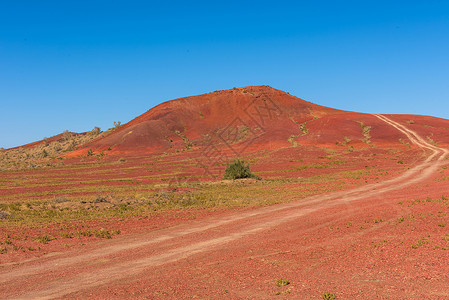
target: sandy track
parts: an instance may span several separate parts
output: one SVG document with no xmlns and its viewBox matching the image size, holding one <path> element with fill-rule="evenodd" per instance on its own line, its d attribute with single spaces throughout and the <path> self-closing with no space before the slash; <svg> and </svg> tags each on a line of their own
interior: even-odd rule
<svg viewBox="0 0 449 300">
<path fill-rule="evenodd" d="M 428 155 L 425 160 L 396 178 L 379 183 L 372 184 L 346 191 L 311 197 L 290 203 L 256 209 L 248 212 L 232 214 L 219 218 L 211 218 L 188 226 L 180 226 L 160 231 L 119 238 L 100 244 L 97 249 L 85 253 L 69 252 L 51 257 L 44 257 L 38 260 L 15 265 L 2 265 L 0 271 L 0 285 L 4 287 L 0 291 L 0 298 L 24 299 L 33 298 L 45 299 L 59 297 L 121 280 L 159 266 L 180 260 L 196 254 L 217 249 L 226 244 L 274 227 L 322 209 L 367 198 L 379 196 L 388 192 L 403 189 L 426 179 L 445 163 L 444 159 L 448 156 L 449 151 L 430 144 L 415 132 L 396 122 L 382 115 L 375 116 L 404 134 L 410 141 L 423 149 Z"/>
</svg>

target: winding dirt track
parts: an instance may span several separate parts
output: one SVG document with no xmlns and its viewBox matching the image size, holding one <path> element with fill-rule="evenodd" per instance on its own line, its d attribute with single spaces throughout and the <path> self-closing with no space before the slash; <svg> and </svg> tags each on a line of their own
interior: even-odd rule
<svg viewBox="0 0 449 300">
<path fill-rule="evenodd" d="M 294 202 L 256 209 L 248 212 L 229 214 L 221 218 L 214 217 L 186 226 L 180 226 L 138 235 L 120 237 L 100 244 L 95 250 L 84 252 L 78 250 L 41 258 L 36 261 L 25 262 L 20 264 L 0 265 L 0 298 L 17 299 L 48 299 L 63 296 L 120 281 L 158 266 L 181 260 L 200 253 L 219 249 L 227 243 L 241 239 L 247 236 L 256 234 L 317 211 L 323 209 L 367 198 L 378 196 L 391 191 L 400 190 L 424 180 L 430 176 L 446 162 L 442 161 L 449 155 L 449 151 L 432 145 L 427 142 L 415 132 L 396 122 L 382 115 L 375 116 L 406 135 L 410 141 L 423 149 L 428 155 L 425 160 L 396 178 L 379 183 L 372 184 L 346 191 L 311 197 Z"/>
</svg>

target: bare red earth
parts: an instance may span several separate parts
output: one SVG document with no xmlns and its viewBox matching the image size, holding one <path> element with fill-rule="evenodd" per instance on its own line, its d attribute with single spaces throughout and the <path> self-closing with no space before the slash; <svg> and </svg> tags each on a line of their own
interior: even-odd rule
<svg viewBox="0 0 449 300">
<path fill-rule="evenodd" d="M 362 115 L 340 112 L 338 118 L 331 111 L 308 123 L 309 137 L 301 141 L 302 136 L 295 137 L 301 144 L 307 142 L 321 144 L 323 148 L 305 148 L 318 153 L 327 147 L 339 148 L 332 140 L 355 148 L 364 143 L 361 127 L 354 119 L 372 127 L 371 142 L 381 149 L 392 147 L 410 153 L 406 168 L 397 169 L 399 164 L 390 160 L 384 166 L 400 175 L 386 176 L 362 186 L 273 206 L 200 215 L 196 220 L 182 221 L 178 225 L 158 230 L 144 227 L 137 232 L 115 237 L 112 241 L 92 243 L 81 247 L 32 260 L 0 265 L 0 298 L 15 298 L 196 298 L 269 299 L 277 297 L 301 299 L 318 298 L 325 292 L 333 293 L 340 299 L 391 298 L 448 299 L 449 267 L 446 263 L 449 257 L 449 227 L 447 179 L 448 150 L 439 146 L 447 144 L 447 137 L 436 125 L 433 131 L 414 130 L 413 126 L 425 118 L 414 117 L 414 124 L 407 123 L 407 117 Z M 279 149 L 288 136 L 272 140 L 282 155 L 258 162 L 259 171 L 273 169 L 277 159 L 286 166 L 299 147 Z M 273 137 L 289 126 L 280 124 L 276 129 L 265 129 L 270 135 L 251 145 L 253 151 L 265 149 Z M 192 140 L 202 133 L 185 131 L 180 131 Z M 150 148 L 159 149 L 166 147 L 159 138 Z M 275 284 L 281 278 L 289 281 L 288 285 L 280 287 Z M 370 162 L 369 157 L 361 156 L 356 165 Z M 384 150 L 368 149 L 362 155 L 380 153 Z M 116 141 L 118 150 L 126 153 L 128 144 L 121 145 Z M 141 130 L 127 125 L 121 132 Z M 104 147 L 98 141 L 88 147 Z M 404 145 L 397 142 L 398 138 L 405 140 Z M 176 157 L 188 157 L 188 152 Z M 136 138 L 134 147 L 140 147 Z M 204 110 L 205 117 L 212 113 Z"/>
<path fill-rule="evenodd" d="M 0 200 L 7 202 L 53 200 L 57 197 L 93 197 L 128 188 L 134 193 L 150 192 L 155 183 L 163 185 L 173 178 L 194 178 L 199 181 L 212 180 L 203 165 L 223 175 L 225 164 L 237 156 L 253 160 L 252 170 L 266 179 L 309 177 L 364 169 L 372 171 L 373 176 L 348 180 L 338 191 L 269 207 L 226 210 L 194 209 L 175 210 L 147 218 L 96 220 L 66 225 L 96 229 L 104 227 L 118 229 L 123 233 L 107 241 L 89 237 L 68 241 L 54 240 L 35 251 L 9 252 L 0 256 L 0 298 L 202 298 L 265 299 L 278 297 L 299 299 L 320 298 L 325 291 L 335 294 L 338 299 L 407 298 L 448 299 L 449 211 L 448 171 L 449 121 L 432 117 L 403 115 L 380 116 L 342 111 L 318 106 L 272 88 L 261 86 L 241 88 L 174 100 L 159 105 L 108 135 L 66 155 L 60 167 L 36 170 L 0 171 Z M 58 232 L 58 227 L 7 229 L 10 234 L 31 235 Z M 283 277 L 291 283 L 279 288 L 275 282 Z M 38 248 L 37 244 L 24 240 L 24 246 Z M 279 188 L 294 189 L 296 184 L 286 184 Z M 95 155 L 91 157 L 85 155 L 90 149 Z M 332 167 L 319 168 L 328 162 Z"/>
<path fill-rule="evenodd" d="M 79 150 L 71 152 L 67 157 L 83 156 L 90 149 L 97 153 L 103 151 L 109 154 L 121 156 L 154 153 L 175 153 L 189 149 L 202 149 L 211 143 L 221 151 L 231 153 L 283 148 L 291 146 L 288 140 L 295 141 L 302 145 L 311 145 L 321 147 L 335 147 L 337 142 L 349 140 L 349 144 L 355 147 L 366 147 L 361 129 L 362 125 L 371 126 L 372 142 L 397 146 L 398 139 L 402 137 L 400 132 L 391 130 L 389 126 L 372 115 L 349 112 L 323 107 L 303 100 L 284 92 L 265 86 L 252 86 L 248 87 L 215 92 L 207 94 L 177 99 L 160 104 L 121 127 L 108 136 L 94 141 Z M 416 116 L 417 125 L 421 120 L 425 124 L 431 124 L 436 129 L 430 133 L 437 139 L 444 139 L 445 143 L 449 142 L 446 132 L 440 128 L 449 128 L 449 121 L 435 118 Z M 405 122 L 407 117 L 414 118 L 411 116 L 399 116 Z"/>
<path fill-rule="evenodd" d="M 373 115 L 341 111 L 313 104 L 278 90 L 264 86 L 252 86 L 168 101 L 152 109 L 104 137 L 67 154 L 53 163 L 59 167 L 37 170 L 0 171 L 0 201 L 20 201 L 51 200 L 58 196 L 75 197 L 91 197 L 128 186 L 135 192 L 147 192 L 151 189 L 145 185 L 157 183 L 163 184 L 175 178 L 194 178 L 199 181 L 220 179 L 227 163 L 238 157 L 252 160 L 252 169 L 265 178 L 296 178 L 327 173 L 356 170 L 362 167 L 374 170 L 389 170 L 390 176 L 407 168 L 407 164 L 412 164 L 421 159 L 420 149 L 408 140 L 405 135 Z M 409 127 L 419 133 L 427 142 L 444 147 L 449 146 L 449 120 L 420 116 L 396 115 L 389 118 Z M 301 169 L 304 164 L 315 165 L 331 161 L 338 163 L 328 169 L 320 170 L 315 168 Z M 89 150 L 93 152 L 94 156 L 86 156 Z M 333 158 L 334 153 L 340 154 L 337 158 Z"/>
</svg>

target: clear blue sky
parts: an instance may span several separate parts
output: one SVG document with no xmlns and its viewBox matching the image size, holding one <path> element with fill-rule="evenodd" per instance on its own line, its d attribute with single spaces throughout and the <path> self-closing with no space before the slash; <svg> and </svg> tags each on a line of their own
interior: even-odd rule
<svg viewBox="0 0 449 300">
<path fill-rule="evenodd" d="M 0 147 L 13 147 L 57 134 L 65 130 L 80 132 L 99 126 L 104 130 L 112 126 L 114 121 L 126 122 L 166 100 L 240 86 L 267 84 L 317 104 L 348 110 L 373 113 L 413 113 L 449 118 L 449 1 L 225 1 L 92 1 L 6 0 L 0 2 Z"/>
</svg>

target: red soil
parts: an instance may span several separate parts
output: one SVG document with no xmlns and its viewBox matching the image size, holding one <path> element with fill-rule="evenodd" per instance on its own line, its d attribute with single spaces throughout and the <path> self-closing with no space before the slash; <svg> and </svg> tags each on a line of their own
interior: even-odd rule
<svg viewBox="0 0 449 300">
<path fill-rule="evenodd" d="M 212 144 L 215 151 L 223 152 L 233 156 L 254 151 L 289 147 L 294 143 L 298 145 L 311 145 L 324 148 L 334 148 L 339 143 L 345 143 L 356 148 L 367 147 L 367 142 L 385 148 L 393 147 L 397 149 L 399 139 L 403 138 L 403 134 L 395 130 L 373 116 L 368 114 L 347 112 L 320 106 L 303 100 L 281 91 L 265 86 L 252 86 L 248 87 L 215 92 L 207 94 L 177 99 L 160 104 L 126 124 L 107 136 L 96 140 L 69 154 L 65 157 L 85 156 L 88 150 L 93 150 L 95 154 L 101 152 L 120 157 L 165 153 L 175 153 L 189 149 L 196 149 L 205 153 Z M 416 119 L 415 127 L 420 134 L 421 127 L 425 126 L 425 134 L 433 136 L 436 142 L 449 144 L 449 137 L 446 133 L 449 128 L 449 121 L 430 117 L 406 116 L 390 116 L 403 123 L 410 118 Z M 363 135 L 362 126 L 371 127 L 367 132 L 372 138 Z"/>
<path fill-rule="evenodd" d="M 444 299 L 448 297 L 447 286 L 448 282 L 449 236 L 445 226 L 449 220 L 447 185 L 442 179 L 449 174 L 446 168 L 449 151 L 433 145 L 415 131 L 382 116 L 371 116 L 371 121 L 377 124 L 379 120 L 399 132 L 400 136 L 421 149 L 426 156 L 410 163 L 410 168 L 400 176 L 344 191 L 316 196 L 286 204 L 238 211 L 228 211 L 200 216 L 195 221 L 182 221 L 183 224 L 156 231 L 144 226 L 139 232 L 119 236 L 111 241 L 94 243 L 61 253 L 15 264 L 2 264 L 0 270 L 1 298 L 48 298 L 57 297 L 80 298 L 209 298 L 266 299 L 278 296 L 285 298 L 320 298 L 323 292 L 332 292 L 340 299 L 395 298 Z M 278 287 L 275 282 L 281 278 L 288 280 L 290 285 Z"/>
<path fill-rule="evenodd" d="M 57 168 L 0 172 L 0 199 L 8 201 L 27 200 L 48 200 L 59 196 L 91 196 L 116 188 L 136 186 L 135 192 L 148 191 L 144 184 L 162 183 L 177 177 L 186 177 L 201 181 L 211 179 L 211 171 L 216 178 L 221 178 L 226 164 L 237 157 L 254 160 L 252 167 L 254 171 L 262 173 L 264 178 L 294 178 L 341 171 L 357 170 L 361 166 L 379 170 L 394 169 L 391 175 L 419 159 L 418 148 L 407 140 L 407 136 L 370 114 L 354 113 L 319 106 L 266 86 L 234 89 L 168 101 L 152 109 L 104 137 L 95 140 L 82 148 L 69 153 L 63 160 L 54 160 L 63 166 Z M 430 117 L 419 116 L 396 115 L 388 117 L 412 128 L 430 142 L 444 147 L 449 145 L 449 121 Z M 301 169 L 302 165 L 322 164 L 331 161 L 339 163 L 326 170 Z M 85 155 L 90 148 L 96 155 L 89 157 Z M 336 159 L 332 157 L 333 152 L 340 154 Z M 403 167 L 396 162 L 404 162 Z"/>
<path fill-rule="evenodd" d="M 268 87 L 247 87 L 169 101 L 150 110 L 106 136 L 68 154 L 59 168 L 0 172 L 0 199 L 6 202 L 49 200 L 59 196 L 90 197 L 125 187 L 136 193 L 148 191 L 151 185 L 178 177 L 194 178 L 199 181 L 211 180 L 203 165 L 222 175 L 227 162 L 236 157 L 253 159 L 252 170 L 267 179 L 308 177 L 363 169 L 371 170 L 375 175 L 354 180 L 346 179 L 339 191 L 270 207 L 215 211 L 195 209 L 172 211 L 145 219 L 101 220 L 82 223 L 92 229 L 115 228 L 123 233 L 105 242 L 92 237 L 73 240 L 67 249 L 60 240 L 51 241 L 44 250 L 52 255 L 9 253 L 0 256 L 0 298 L 41 298 L 51 297 L 92 298 L 272 298 L 276 296 L 296 298 L 319 298 L 323 292 L 333 292 L 340 298 L 447 298 L 449 247 L 446 229 L 449 225 L 447 180 L 449 172 L 445 167 L 449 140 L 449 121 L 425 116 L 394 115 L 382 116 L 348 112 L 322 107 Z M 28 234 L 59 232 L 57 227 L 33 229 Z M 274 282 L 281 278 L 289 279 L 290 285 L 278 288 Z M 329 168 L 304 168 L 327 163 L 332 164 Z M 85 156 L 89 149 L 106 156 Z M 279 188 L 293 189 L 295 184 L 285 184 Z"/>
<path fill-rule="evenodd" d="M 82 154 L 91 149 L 97 152 L 112 148 L 109 154 L 121 155 L 157 152 L 172 152 L 185 149 L 187 138 L 194 148 L 205 146 L 212 140 L 221 149 L 239 149 L 251 145 L 251 149 L 266 149 L 268 143 L 273 148 L 289 146 L 288 138 L 293 135 L 297 136 L 303 134 L 298 125 L 317 118 L 325 124 L 329 123 L 326 117 L 330 116 L 335 127 L 331 128 L 317 124 L 322 130 L 332 130 L 317 141 L 334 142 L 343 138 L 343 134 L 338 132 L 338 127 L 342 127 L 343 131 L 349 126 L 353 124 L 354 133 L 349 132 L 350 136 L 360 136 L 360 125 L 350 120 L 361 117 L 361 122 L 366 115 L 360 114 L 350 114 L 346 116 L 337 117 L 345 112 L 316 105 L 269 87 L 259 86 L 217 92 L 169 101 L 157 106 L 123 126 L 108 136 L 90 143 L 83 148 L 73 152 L 67 156 L 72 157 Z M 307 142 L 316 144 L 317 140 L 314 136 Z M 341 124 L 342 117 L 344 122 L 352 124 L 348 125 Z"/>
</svg>

